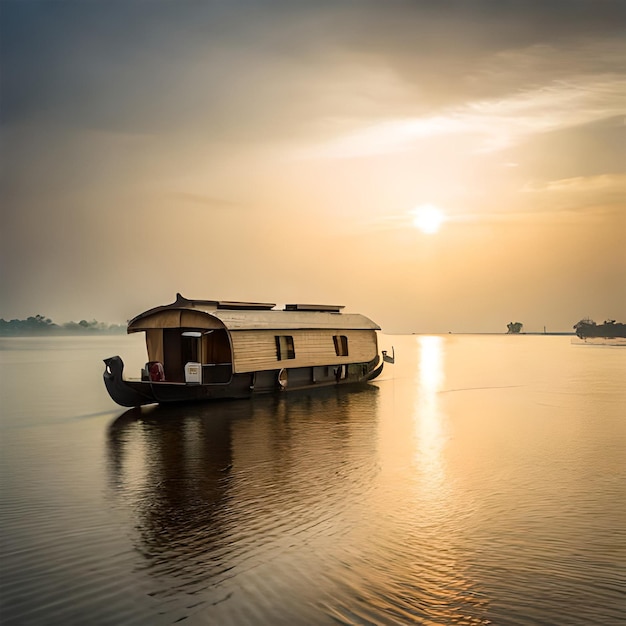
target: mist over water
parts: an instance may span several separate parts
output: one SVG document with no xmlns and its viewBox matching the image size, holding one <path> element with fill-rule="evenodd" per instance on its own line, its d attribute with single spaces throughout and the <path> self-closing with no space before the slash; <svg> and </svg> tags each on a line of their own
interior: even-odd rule
<svg viewBox="0 0 626 626">
<path fill-rule="evenodd" d="M 242 401 L 124 411 L 110 401 L 102 383 L 103 358 L 119 353 L 127 364 L 127 375 L 136 375 L 145 358 L 143 345 L 133 337 L 68 337 L 0 339 L 1 553 L 1 610 L 2 624 L 438 624 L 617 624 L 625 620 L 626 592 L 626 454 L 626 388 L 626 348 L 572 344 L 570 336 L 442 336 L 382 336 L 382 347 L 395 346 L 396 360 L 375 383 L 362 387 L 295 392 Z"/>
</svg>

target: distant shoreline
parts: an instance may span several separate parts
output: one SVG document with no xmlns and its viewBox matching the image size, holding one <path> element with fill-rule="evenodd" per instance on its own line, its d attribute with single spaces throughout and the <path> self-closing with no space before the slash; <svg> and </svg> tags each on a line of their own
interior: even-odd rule
<svg viewBox="0 0 626 626">
<path fill-rule="evenodd" d="M 19 331 L 7 332 L 0 329 L 0 338 L 35 337 L 44 337 L 90 336 L 99 335 L 103 336 L 108 335 L 126 335 L 126 326 L 122 329 L 111 329 L 101 330 L 97 329 L 91 330 L 72 330 L 61 328 L 57 330 L 25 331 Z"/>
<path fill-rule="evenodd" d="M 35 330 L 31 329 L 27 330 L 21 330 L 13 329 L 9 331 L 0 328 L 0 337 L 30 337 L 53 336 L 75 336 L 79 335 L 83 336 L 98 335 L 127 335 L 126 325 L 119 327 L 102 329 L 92 328 L 71 329 L 60 327 L 48 329 Z M 477 332 L 473 331 L 461 332 L 426 332 L 386 333 L 383 329 L 382 333 L 386 335 L 482 335 L 505 336 L 531 335 L 534 336 L 576 336 L 575 332 L 530 332 L 518 333 L 494 332 Z"/>
<path fill-rule="evenodd" d="M 473 331 L 461 332 L 454 332 L 450 331 L 446 332 L 418 332 L 396 333 L 388 333 L 381 331 L 386 335 L 413 335 L 418 336 L 439 335 L 443 336 L 450 335 L 478 335 L 501 336 L 521 336 L 525 335 L 540 336 L 576 336 L 576 333 L 567 331 L 559 332 L 526 332 L 518 333 L 496 332 L 477 332 Z"/>
<path fill-rule="evenodd" d="M 104 335 L 119 334 L 125 334 L 127 329 L 126 324 L 111 324 L 95 321 L 82 320 L 78 322 L 71 321 L 61 324 L 56 324 L 52 320 L 41 315 L 37 315 L 22 319 L 13 319 L 9 321 L 0 318 L 0 337 L 24 337 L 87 335 L 100 334 Z"/>
</svg>

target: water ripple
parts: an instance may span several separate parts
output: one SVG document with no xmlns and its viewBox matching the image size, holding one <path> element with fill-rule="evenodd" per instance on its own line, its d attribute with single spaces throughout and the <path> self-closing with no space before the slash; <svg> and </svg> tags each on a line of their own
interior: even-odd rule
<svg viewBox="0 0 626 626">
<path fill-rule="evenodd" d="M 502 344 L 503 338 L 405 338 L 396 338 L 397 375 L 364 389 L 285 394 L 274 398 L 173 408 L 154 407 L 114 414 L 89 408 L 88 382 L 77 405 L 65 406 L 61 395 L 39 413 L 41 399 L 21 400 L 3 423 L 0 571 L 3 624 L 251 625 L 520 625 L 603 626 L 623 622 L 626 602 L 626 505 L 624 501 L 626 426 L 624 422 L 623 352 L 576 349 L 551 338 Z"/>
</svg>

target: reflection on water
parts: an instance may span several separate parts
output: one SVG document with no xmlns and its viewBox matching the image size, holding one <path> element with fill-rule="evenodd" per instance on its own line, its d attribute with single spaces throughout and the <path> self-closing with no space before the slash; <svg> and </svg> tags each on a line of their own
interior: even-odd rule
<svg viewBox="0 0 626 626">
<path fill-rule="evenodd" d="M 345 623 L 383 623 L 488 624 L 488 601 L 480 579 L 468 572 L 468 554 L 472 553 L 463 541 L 464 510 L 462 500 L 455 500 L 451 481 L 446 472 L 446 415 L 441 406 L 439 393 L 445 383 L 444 366 L 445 344 L 440 336 L 415 337 L 416 366 L 406 370 L 400 365 L 397 379 L 393 383 L 393 407 L 383 407 L 383 411 L 393 409 L 394 419 L 382 423 L 380 455 L 381 473 L 375 490 L 370 499 L 371 515 L 365 523 L 368 539 L 362 559 L 352 562 L 352 571 L 345 577 L 350 583 L 349 592 L 335 599 L 333 615 Z"/>
<path fill-rule="evenodd" d="M 626 550 L 625 456 L 626 351 L 571 345 L 568 337 L 394 336 L 396 362 L 377 383 L 360 388 L 288 393 L 259 399 L 172 407 L 150 407 L 122 412 L 111 405 L 101 382 L 101 357 L 116 352 L 119 339 L 43 342 L 40 355 L 32 342 L 0 343 L 0 393 L 4 406 L 0 426 L 2 505 L 1 592 L 3 624 L 203 625 L 328 624 L 540 624 L 603 625 L 623 622 Z M 38 394 L 29 393 L 36 368 Z"/>
<path fill-rule="evenodd" d="M 304 620 L 316 596 L 324 590 L 324 570 L 337 545 L 351 533 L 365 513 L 364 497 L 376 473 L 375 440 L 377 387 L 369 386 L 357 391 L 331 390 L 314 395 L 302 394 L 244 402 L 228 402 L 212 405 L 127 411 L 109 427 L 109 483 L 114 496 L 114 506 L 133 510 L 136 521 L 134 545 L 145 561 L 142 568 L 155 579 L 151 597 L 168 601 L 167 611 L 181 619 L 229 601 L 215 610 L 222 615 L 217 623 L 287 623 L 294 618 L 280 618 L 287 606 Z M 187 609 L 189 598 L 201 591 L 191 611 Z"/>
<path fill-rule="evenodd" d="M 443 339 L 438 336 L 424 336 L 418 338 L 419 346 L 419 359 L 417 393 L 415 405 L 416 448 L 416 459 L 420 477 L 420 482 L 422 489 L 427 490 L 432 498 L 436 498 L 440 495 L 445 483 L 445 470 L 442 457 L 444 441 L 444 424 L 445 416 L 441 414 L 438 399 L 438 393 L 443 387 L 444 381 L 443 358 Z"/>
<path fill-rule="evenodd" d="M 231 424 L 225 415 L 212 420 L 193 410 L 152 408 L 144 411 L 130 410 L 111 424 L 108 435 L 109 483 L 113 496 L 113 507 L 130 512 L 134 520 L 132 542 L 143 561 L 139 566 L 139 571 L 145 571 L 153 581 L 146 592 L 161 605 L 166 613 L 183 612 L 171 621 L 190 614 L 186 607 L 198 588 L 205 589 L 207 580 L 217 577 L 227 569 L 218 553 L 227 527 L 225 513 L 228 509 L 228 490 L 229 472 L 232 465 L 231 444 Z M 219 592 L 192 603 L 196 609 L 218 600 Z"/>
</svg>

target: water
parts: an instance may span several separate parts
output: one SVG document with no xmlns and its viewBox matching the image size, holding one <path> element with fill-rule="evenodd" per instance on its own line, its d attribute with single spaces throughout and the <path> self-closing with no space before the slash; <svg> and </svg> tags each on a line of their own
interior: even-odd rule
<svg viewBox="0 0 626 626">
<path fill-rule="evenodd" d="M 139 337 L 0 338 L 1 476 L 1 624 L 194 624 L 228 625 L 383 624 L 608 625 L 626 623 L 626 348 L 572 344 L 570 336 L 383 336 L 383 347 L 395 346 L 396 361 L 376 383 L 359 389 L 290 393 L 247 401 L 126 411 L 111 403 L 102 384 L 103 357 L 120 353 L 134 372 L 144 363 L 143 348 Z"/>
</svg>

